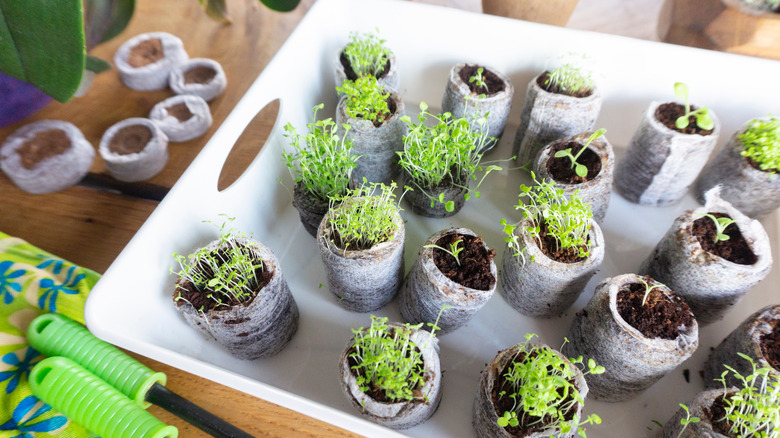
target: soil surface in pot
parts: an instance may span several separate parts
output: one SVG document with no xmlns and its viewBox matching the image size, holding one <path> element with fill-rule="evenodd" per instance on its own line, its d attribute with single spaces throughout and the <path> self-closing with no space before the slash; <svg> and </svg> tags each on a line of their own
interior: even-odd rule
<svg viewBox="0 0 780 438">
<path fill-rule="evenodd" d="M 539 235 L 541 242 L 540 249 L 545 255 L 551 259 L 561 263 L 576 263 L 586 259 L 579 256 L 579 248 L 560 248 L 557 238 L 549 233 L 548 225 L 543 221 L 541 221 Z"/>
<path fill-rule="evenodd" d="M 108 147 L 111 152 L 120 155 L 127 155 L 141 152 L 146 146 L 152 138 L 153 134 L 150 128 L 144 125 L 138 124 L 123 127 L 116 132 L 111 139 Z"/>
<path fill-rule="evenodd" d="M 692 232 L 697 238 L 702 249 L 729 261 L 737 264 L 746 265 L 751 265 L 757 262 L 757 256 L 754 254 L 749 245 L 742 235 L 736 223 L 731 224 L 724 230 L 724 234 L 728 235 L 730 239 L 723 241 L 715 242 L 717 231 L 715 223 L 711 218 L 704 216 L 695 220 L 692 227 Z M 728 215 L 720 213 L 709 213 L 718 218 L 723 217 L 730 218 Z"/>
<path fill-rule="evenodd" d="M 575 157 L 584 146 L 577 142 L 561 142 L 553 145 L 552 148 L 551 158 L 547 161 L 547 171 L 553 178 L 557 182 L 568 184 L 579 184 L 591 180 L 597 176 L 601 169 L 601 158 L 589 148 L 582 152 L 576 162 L 587 167 L 588 171 L 586 177 L 581 177 L 577 175 L 572 165 L 571 159 L 567 157 L 553 157 L 556 152 L 571 148 L 571 154 Z"/>
<path fill-rule="evenodd" d="M 727 412 L 726 407 L 727 409 L 724 396 L 720 396 L 713 401 L 712 405 L 708 408 L 704 408 L 705 414 L 709 417 L 713 430 L 714 431 L 728 437 L 736 438 L 737 437 L 733 434 L 728 431 L 732 425 L 729 421 L 724 418 Z"/>
<path fill-rule="evenodd" d="M 158 61 L 164 57 L 161 39 L 157 38 L 153 38 L 142 41 L 130 50 L 127 61 L 130 66 L 137 68 L 152 64 Z"/>
<path fill-rule="evenodd" d="M 37 133 L 33 138 L 27 141 L 15 151 L 19 156 L 21 165 L 26 169 L 31 169 L 41 162 L 49 158 L 62 154 L 71 148 L 72 144 L 70 139 L 64 131 L 59 129 L 52 129 Z"/>
<path fill-rule="evenodd" d="M 193 114 L 184 102 L 177 104 L 166 108 L 167 113 L 172 116 L 179 120 L 179 122 L 184 122 L 188 120 L 193 117 Z"/>
<path fill-rule="evenodd" d="M 343 50 L 340 56 L 340 61 L 344 70 L 347 79 L 355 81 L 358 77 L 353 69 L 349 60 Z M 383 68 L 379 73 L 375 75 L 378 80 L 385 76 L 390 69 L 390 60 L 388 60 Z"/>
<path fill-rule="evenodd" d="M 214 69 L 208 66 L 204 66 L 196 66 L 190 69 L 183 72 L 183 78 L 185 84 L 207 84 L 213 80 L 217 73 Z"/>
<path fill-rule="evenodd" d="M 477 65 L 466 64 L 459 72 L 459 76 L 462 81 L 469 86 L 470 91 L 476 95 L 482 95 L 491 96 L 504 91 L 506 87 L 503 81 L 500 77 L 490 70 L 484 67 Z M 470 81 L 471 77 L 476 77 L 479 68 L 483 68 L 482 77 L 483 80 L 487 86 L 487 88 L 476 84 L 476 81 Z"/>
<path fill-rule="evenodd" d="M 617 309 L 621 317 L 629 324 L 638 330 L 647 338 L 658 338 L 672 340 L 678 337 L 682 329 L 690 327 L 694 320 L 694 316 L 689 307 L 684 300 L 675 294 L 669 297 L 654 288 L 649 294 L 643 306 L 645 292 L 645 285 L 638 283 L 630 283 L 619 290 L 617 296 Z M 656 282 L 645 276 L 645 280 L 651 285 Z"/>
<path fill-rule="evenodd" d="M 227 295 L 220 293 L 215 293 L 212 288 L 206 288 L 202 291 L 197 289 L 191 281 L 186 280 L 177 286 L 174 297 L 180 296 L 182 299 L 175 300 L 177 305 L 181 306 L 188 302 L 196 309 L 202 313 L 206 313 L 213 310 L 217 311 L 221 310 L 225 310 L 238 305 L 248 306 L 253 300 L 257 293 L 261 290 L 270 282 L 273 277 L 273 272 L 268 269 L 266 263 L 262 261 L 262 267 L 258 267 L 254 272 L 258 285 L 249 299 L 242 303 L 233 295 Z M 213 278 L 213 272 L 209 267 L 200 262 L 195 269 L 203 272 L 205 278 Z M 226 260 L 231 259 L 226 249 L 220 249 L 217 252 L 216 260 Z M 218 296 L 222 302 L 220 303 L 207 296 L 211 294 Z M 226 324 L 235 324 L 245 322 L 245 320 L 239 320 L 235 321 L 225 321 Z"/>
<path fill-rule="evenodd" d="M 770 332 L 761 337 L 760 342 L 761 350 L 764 357 L 771 367 L 780 373 L 780 320 L 775 319 L 769 322 L 769 324 L 772 329 Z"/>
<path fill-rule="evenodd" d="M 712 134 L 713 130 L 704 130 L 698 127 L 695 116 L 689 116 L 689 123 L 687 127 L 683 129 L 678 129 L 676 126 L 676 120 L 685 114 L 685 107 L 680 104 L 672 102 L 661 104 L 655 111 L 655 119 L 670 129 L 685 134 L 698 134 L 704 136 Z M 691 112 L 698 108 L 694 106 L 691 106 Z"/>
<path fill-rule="evenodd" d="M 491 392 L 491 396 L 493 405 L 499 418 L 503 416 L 504 412 L 511 411 L 516 403 L 512 398 L 508 396 L 512 391 L 512 385 L 505 376 L 510 370 L 514 362 L 521 363 L 525 361 L 526 352 L 520 352 L 514 361 L 510 361 L 497 378 Z M 549 424 L 553 418 L 549 415 L 544 417 L 541 422 L 535 422 L 539 417 L 529 417 L 534 424 L 530 425 L 523 425 L 522 420 L 526 415 L 524 410 L 520 408 L 516 415 L 522 422 L 516 427 L 508 426 L 504 428 L 511 436 L 522 437 L 544 430 L 545 425 Z M 572 419 L 576 413 L 577 404 L 573 402 L 570 410 L 564 414 L 564 419 L 568 421 Z M 564 401 L 559 404 L 564 405 L 573 401 L 573 395 L 570 393 Z M 504 397 L 499 397 L 500 391 L 506 391 L 507 395 Z M 574 380 L 569 380 L 570 383 L 574 384 Z"/>
<path fill-rule="evenodd" d="M 364 377 L 368 382 L 367 389 L 364 393 L 378 402 L 385 403 L 392 403 L 403 402 L 406 400 L 393 400 L 388 397 L 385 390 L 374 384 L 369 381 L 370 376 L 367 375 L 365 368 L 356 368 L 359 364 L 355 357 L 352 356 L 355 352 L 354 346 L 347 355 L 347 360 L 353 375 L 357 378 Z M 418 385 L 412 392 L 414 399 L 408 402 L 424 402 L 422 389 L 427 378 L 422 362 L 414 366 L 414 371 L 423 377 L 423 382 Z M 413 352 L 420 353 L 419 348 L 415 344 Z M 405 358 L 409 358 L 410 355 L 408 351 Z M 394 331 L 389 331 L 391 337 Z"/>
<path fill-rule="evenodd" d="M 545 72 L 537 78 L 537 85 L 544 90 L 551 93 L 567 95 L 573 97 L 581 98 L 586 97 L 592 95 L 593 91 L 592 89 L 582 90 L 572 93 L 573 92 L 564 92 L 557 86 L 548 81 L 549 70 Z"/>
<path fill-rule="evenodd" d="M 450 250 L 452 244 L 459 241 L 458 248 L 462 248 L 457 260 L 450 254 L 438 248 L 433 248 L 433 257 L 436 267 L 449 279 L 468 288 L 479 290 L 489 290 L 497 281 L 491 272 L 491 262 L 495 256 L 495 249 L 487 251 L 482 238 L 468 235 L 454 234 L 449 234 L 441 237 L 436 243 L 437 246 Z"/>
</svg>

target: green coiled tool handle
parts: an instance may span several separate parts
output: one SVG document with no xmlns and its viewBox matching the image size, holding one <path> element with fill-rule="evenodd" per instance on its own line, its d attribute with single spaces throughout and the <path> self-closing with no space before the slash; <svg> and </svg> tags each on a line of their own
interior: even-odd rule
<svg viewBox="0 0 780 438">
<path fill-rule="evenodd" d="M 28 327 L 28 339 L 31 345 L 45 356 L 61 356 L 69 358 L 112 386 L 144 408 L 151 406 L 145 400 L 146 394 L 155 382 L 165 386 L 166 377 L 163 373 L 155 372 L 108 343 L 98 339 L 82 325 L 62 315 L 50 313 L 37 316 Z"/>
<path fill-rule="evenodd" d="M 34 395 L 86 428 L 104 438 L 178 438 L 178 431 L 175 427 L 166 425 L 144 410 L 123 394 L 70 359 L 63 357 L 50 357 L 37 364 L 30 373 L 29 379 Z"/>
</svg>

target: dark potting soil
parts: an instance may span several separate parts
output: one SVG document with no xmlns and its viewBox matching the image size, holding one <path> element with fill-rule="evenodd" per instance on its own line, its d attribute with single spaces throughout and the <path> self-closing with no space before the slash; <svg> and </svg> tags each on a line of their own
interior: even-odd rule
<svg viewBox="0 0 780 438">
<path fill-rule="evenodd" d="M 37 133 L 33 138 L 27 141 L 15 151 L 19 156 L 22 167 L 26 169 L 31 169 L 41 162 L 49 158 L 60 155 L 70 149 L 72 145 L 71 140 L 63 130 L 57 129 L 52 129 Z"/>
<path fill-rule="evenodd" d="M 263 262 L 261 267 L 257 268 L 254 272 L 258 285 L 250 299 L 243 303 L 239 302 L 231 295 L 220 294 L 221 304 L 207 296 L 215 293 L 213 289 L 209 288 L 202 290 L 198 290 L 193 283 L 188 280 L 178 285 L 174 297 L 179 296 L 184 299 L 174 301 L 179 306 L 183 305 L 187 302 L 191 303 L 196 310 L 203 312 L 226 310 L 237 305 L 241 305 L 248 306 L 253 300 L 257 293 L 261 290 L 271 281 L 273 274 L 268 268 L 267 264 Z M 205 273 L 206 278 L 211 278 L 211 271 L 207 266 L 199 265 L 198 269 Z M 224 254 L 225 250 L 219 250 L 220 253 Z M 217 258 L 225 260 L 226 256 Z"/>
<path fill-rule="evenodd" d="M 184 122 L 188 120 L 193 117 L 193 113 L 192 113 L 184 102 L 177 104 L 166 108 L 167 113 L 172 116 L 176 118 L 180 122 Z"/>
<path fill-rule="evenodd" d="M 546 256 L 560 263 L 575 263 L 584 260 L 585 258 L 579 256 L 579 248 L 560 248 L 557 240 L 551 233 L 550 235 L 546 222 L 542 221 L 540 225 L 540 232 L 539 234 L 541 241 L 540 249 Z"/>
<path fill-rule="evenodd" d="M 537 85 L 544 90 L 551 93 L 560 94 L 566 95 L 579 98 L 587 97 L 593 94 L 593 89 L 584 90 L 580 90 L 576 93 L 566 92 L 562 91 L 558 86 L 553 86 L 553 84 L 548 82 L 548 77 L 549 71 L 545 71 L 544 73 L 540 75 L 537 79 Z"/>
<path fill-rule="evenodd" d="M 511 392 L 511 385 L 504 376 L 508 373 L 513 362 L 525 362 L 526 352 L 520 352 L 514 361 L 510 361 L 497 378 L 492 389 L 491 394 L 492 401 L 498 417 L 502 417 L 504 412 L 511 411 L 515 405 L 513 399 L 507 396 L 500 398 L 499 393 L 503 391 Z M 531 425 L 527 425 L 523 424 L 522 420 L 525 415 L 524 411 L 521 407 L 516 416 L 522 421 L 517 427 L 508 426 L 504 428 L 511 436 L 520 437 L 524 437 L 536 432 L 542 431 L 546 425 L 552 421 L 552 417 L 546 415 L 540 422 L 535 422 L 539 417 L 530 417 L 530 421 L 535 423 Z M 572 408 L 564 414 L 565 420 L 571 420 L 576 413 L 577 404 L 572 402 Z M 566 404 L 572 401 L 572 394 L 569 394 L 567 398 L 561 404 Z M 573 380 L 568 381 L 573 384 Z"/>
<path fill-rule="evenodd" d="M 629 324 L 638 330 L 647 338 L 658 338 L 672 340 L 678 337 L 682 329 L 690 327 L 694 320 L 694 316 L 689 307 L 682 298 L 673 293 L 669 298 L 657 289 L 653 289 L 648 296 L 643 306 L 642 302 L 645 294 L 645 286 L 640 283 L 631 283 L 620 289 L 617 295 L 617 309 L 621 317 Z M 656 282 L 649 277 L 644 277 L 645 281 L 652 286 Z"/>
<path fill-rule="evenodd" d="M 345 53 L 343 51 L 340 55 L 340 61 L 346 75 L 347 79 L 355 81 L 358 77 L 351 65 Z M 379 73 L 375 75 L 378 80 L 385 76 L 390 69 L 390 61 L 389 58 L 387 62 Z"/>
<path fill-rule="evenodd" d="M 724 233 L 729 236 L 729 240 L 721 241 L 715 243 L 715 238 L 717 234 L 717 229 L 715 223 L 711 218 L 704 216 L 694 220 L 691 232 L 697 237 L 699 243 L 704 250 L 734 263 L 744 265 L 751 265 L 757 263 L 757 257 L 752 250 L 740 231 L 738 226 L 734 223 L 725 228 Z M 726 214 L 709 212 L 716 217 L 730 217 Z"/>
<path fill-rule="evenodd" d="M 726 407 L 724 396 L 720 396 L 713 401 L 712 405 L 708 408 L 704 408 L 705 414 L 709 417 L 713 430 L 714 431 L 728 437 L 736 438 L 737 437 L 728 431 L 732 426 L 729 421 L 725 419 L 726 411 Z"/>
<path fill-rule="evenodd" d="M 382 388 L 372 383 L 368 383 L 368 389 L 365 393 L 378 402 L 385 403 L 395 403 L 397 400 L 390 399 Z M 347 361 L 351 371 L 355 377 L 363 377 L 369 380 L 365 368 L 356 368 L 358 364 L 357 360 L 351 355 L 355 352 L 354 347 L 347 353 Z M 417 364 L 415 371 L 423 376 L 424 382 L 412 391 L 412 393 L 415 398 L 412 402 L 424 402 L 422 388 L 427 378 L 424 373 L 424 366 L 421 364 Z M 419 353 L 419 348 L 415 346 L 413 350 Z M 392 335 L 392 330 L 389 334 Z M 406 357 L 409 357 L 408 352 Z"/>
<path fill-rule="evenodd" d="M 161 40 L 158 38 L 153 38 L 142 41 L 131 49 L 126 62 L 132 67 L 137 68 L 152 64 L 163 58 L 164 54 Z"/>
<path fill-rule="evenodd" d="M 680 104 L 672 102 L 661 104 L 655 111 L 655 118 L 661 123 L 671 130 L 686 134 L 698 134 L 704 136 L 712 134 L 713 130 L 704 130 L 698 127 L 695 116 L 689 116 L 689 123 L 687 127 L 683 129 L 678 129 L 676 126 L 676 120 L 685 114 L 685 107 Z M 697 107 L 691 106 L 692 111 L 696 110 Z"/>
<path fill-rule="evenodd" d="M 458 260 L 448 253 L 438 248 L 433 248 L 433 257 L 435 265 L 447 278 L 468 288 L 479 290 L 488 290 L 497 282 L 491 271 L 491 262 L 495 256 L 495 249 L 486 250 L 482 238 L 468 235 L 454 234 L 448 234 L 440 238 L 435 244 L 450 251 L 450 245 L 457 241 L 461 242 L 458 247 L 463 249 L 458 255 Z"/>
<path fill-rule="evenodd" d="M 153 134 L 149 126 L 138 124 L 126 126 L 118 130 L 109 141 L 108 149 L 112 152 L 119 155 L 127 155 L 141 152 L 146 146 L 152 138 Z"/>
<path fill-rule="evenodd" d="M 547 172 L 552 176 L 555 181 L 568 184 L 579 184 L 591 180 L 597 176 L 601 169 L 601 158 L 589 148 L 582 152 L 582 154 L 578 157 L 577 162 L 587 167 L 588 171 L 585 177 L 578 176 L 573 168 L 571 159 L 567 157 L 553 157 L 556 152 L 571 148 L 571 152 L 573 156 L 577 155 L 583 146 L 582 144 L 573 141 L 571 142 L 561 142 L 553 144 L 551 156 L 547 163 Z"/>
<path fill-rule="evenodd" d="M 776 171 L 771 168 L 767 169 L 762 169 L 760 164 L 755 160 L 752 158 L 748 157 L 744 157 L 747 161 L 750 166 L 757 170 L 764 172 L 773 173 Z"/>
<path fill-rule="evenodd" d="M 183 74 L 184 84 L 207 84 L 213 80 L 217 73 L 213 68 L 206 66 L 197 66 L 185 71 Z"/>
<path fill-rule="evenodd" d="M 500 77 L 490 70 L 482 66 L 467 64 L 459 71 L 459 76 L 462 81 L 469 86 L 470 91 L 476 95 L 482 95 L 491 96 L 499 93 L 505 90 L 505 86 L 504 82 Z M 483 68 L 482 78 L 487 86 L 486 90 L 484 86 L 479 86 L 474 82 L 470 82 L 470 78 L 475 77 L 479 68 Z"/>
<path fill-rule="evenodd" d="M 760 338 L 760 343 L 762 354 L 771 367 L 780 372 L 780 320 L 775 319 L 769 322 L 769 324 L 772 330 Z"/>
</svg>

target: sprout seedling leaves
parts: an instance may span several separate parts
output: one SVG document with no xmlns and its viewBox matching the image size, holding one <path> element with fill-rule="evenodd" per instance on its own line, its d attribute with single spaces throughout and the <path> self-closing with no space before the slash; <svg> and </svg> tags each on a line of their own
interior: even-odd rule
<svg viewBox="0 0 780 438">
<path fill-rule="evenodd" d="M 706 107 L 702 107 L 694 111 L 690 111 L 690 104 L 688 98 L 689 94 L 689 90 L 686 84 L 677 81 L 674 86 L 674 91 L 676 96 L 684 101 L 685 113 L 684 115 L 679 117 L 675 122 L 675 126 L 679 129 L 685 129 L 689 124 L 689 116 L 695 116 L 697 126 L 703 130 L 711 130 L 714 126 L 714 122 L 709 114 L 709 109 Z"/>
<path fill-rule="evenodd" d="M 725 234 L 725 229 L 736 221 L 730 218 L 726 217 L 716 217 L 713 215 L 708 213 L 703 215 L 703 216 L 711 219 L 714 223 L 716 227 L 716 234 L 714 242 L 717 243 L 722 241 L 726 241 L 730 239 L 729 235 Z"/>
<path fill-rule="evenodd" d="M 584 151 L 588 148 L 592 141 L 601 137 L 606 133 L 606 129 L 602 128 L 593 133 L 588 139 L 585 145 L 581 147 L 577 155 L 572 155 L 572 148 L 568 148 L 555 153 L 554 157 L 558 158 L 563 157 L 568 157 L 571 162 L 571 167 L 575 169 L 575 172 L 578 176 L 583 178 L 587 176 L 588 170 L 586 166 L 577 162 L 577 160 Z"/>
</svg>

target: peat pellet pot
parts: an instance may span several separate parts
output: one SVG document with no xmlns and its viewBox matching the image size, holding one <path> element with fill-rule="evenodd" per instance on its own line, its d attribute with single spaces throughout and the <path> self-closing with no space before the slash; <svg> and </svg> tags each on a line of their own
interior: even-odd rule
<svg viewBox="0 0 780 438">
<path fill-rule="evenodd" d="M 690 417 L 697 417 L 701 421 L 689 423 L 684 429 L 681 420 L 688 418 L 688 414 L 680 407 L 670 419 L 663 425 L 662 438 L 729 438 L 714 430 L 710 416 L 710 410 L 716 400 L 724 394 L 724 390 L 722 386 L 718 389 L 713 389 L 704 391 L 700 393 L 691 401 L 685 403 L 690 412 Z M 736 391 L 736 388 L 730 388 L 730 391 Z"/>
<path fill-rule="evenodd" d="M 441 333 L 450 332 L 466 324 L 487 302 L 495 292 L 497 271 L 493 258 L 494 253 L 473 231 L 463 228 L 452 228 L 435 233 L 425 242 L 402 287 L 399 297 L 400 311 L 404 321 L 412 324 L 425 323 L 433 323 L 439 318 L 437 325 L 441 328 Z M 476 281 L 482 283 L 479 288 L 469 287 L 451 279 L 440 270 L 435 261 L 434 254 L 438 249 L 428 245 L 436 245 L 444 238 L 458 239 L 454 236 L 465 237 L 471 242 L 470 246 L 462 240 L 459 248 L 469 248 L 459 254 L 459 268 L 463 268 L 464 278 L 469 272 L 474 274 L 465 279 L 471 284 Z M 438 244 L 439 246 L 449 250 L 449 245 Z M 486 267 L 489 275 L 481 277 Z M 452 307 L 441 312 L 443 305 Z"/>
<path fill-rule="evenodd" d="M 406 193 L 404 197 L 413 212 L 424 217 L 435 218 L 444 218 L 452 216 L 458 213 L 463 207 L 466 201 L 465 196 L 468 192 L 468 185 L 470 181 L 465 176 L 461 178 L 463 181 L 457 185 L 450 183 L 444 183 L 437 187 L 431 189 L 421 188 L 416 183 L 412 182 L 410 177 L 406 171 L 402 171 L 402 186 L 408 186 L 413 189 Z M 446 203 L 451 201 L 453 204 L 453 211 L 446 211 Z M 443 193 L 443 202 L 438 201 L 438 197 Z"/>
<path fill-rule="evenodd" d="M 355 80 L 357 77 L 351 67 L 345 68 L 350 63 L 344 53 L 346 45 L 338 50 L 332 60 L 332 65 L 334 73 L 335 83 L 335 87 L 341 87 L 343 81 L 348 80 Z M 395 54 L 391 52 L 388 57 L 388 61 L 385 67 L 377 79 L 379 83 L 398 91 L 400 82 L 396 58 Z"/>
<path fill-rule="evenodd" d="M 301 182 L 295 184 L 293 191 L 293 206 L 298 210 L 301 223 L 306 231 L 313 237 L 316 237 L 317 230 L 324 216 L 327 212 L 329 208 L 329 202 L 320 199 L 306 189 Z"/>
</svg>

